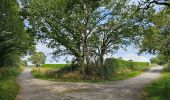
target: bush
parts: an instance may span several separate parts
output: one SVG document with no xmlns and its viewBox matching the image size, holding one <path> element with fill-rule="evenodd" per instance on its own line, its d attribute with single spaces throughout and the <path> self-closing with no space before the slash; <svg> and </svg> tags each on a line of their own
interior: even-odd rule
<svg viewBox="0 0 170 100">
<path fill-rule="evenodd" d="M 3 79 L 10 76 L 16 76 L 20 73 L 21 69 L 19 68 L 0 68 L 0 79 L 2 79 L 3 77 Z"/>
<path fill-rule="evenodd" d="M 114 76 L 112 75 L 115 75 L 119 73 L 125 73 L 129 71 L 145 70 L 146 69 L 149 67 L 149 63 L 145 62 L 138 62 L 126 61 L 118 59 L 112 58 L 108 58 L 105 60 L 104 69 L 104 74 L 103 74 L 106 79 L 110 79 Z"/>
<path fill-rule="evenodd" d="M 170 63 L 169 63 L 165 65 L 164 70 L 166 72 L 170 72 Z"/>
</svg>

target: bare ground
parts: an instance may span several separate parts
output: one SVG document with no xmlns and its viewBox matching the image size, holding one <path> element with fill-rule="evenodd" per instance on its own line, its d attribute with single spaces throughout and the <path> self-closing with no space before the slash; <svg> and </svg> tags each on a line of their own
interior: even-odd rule
<svg viewBox="0 0 170 100">
<path fill-rule="evenodd" d="M 30 72 L 31 72 L 31 68 L 27 68 L 22 72 L 18 78 L 19 85 L 21 86 L 20 92 L 18 96 L 17 95 L 17 100 L 146 100 L 146 98 L 143 98 L 142 91 L 144 87 L 152 81 L 158 78 L 163 67 L 162 66 L 158 66 L 152 68 L 148 71 L 144 73 L 139 76 L 129 79 L 121 81 L 117 81 L 102 83 L 98 84 L 88 83 L 81 83 L 61 82 L 55 82 L 37 79 L 33 78 L 33 77 Z"/>
</svg>

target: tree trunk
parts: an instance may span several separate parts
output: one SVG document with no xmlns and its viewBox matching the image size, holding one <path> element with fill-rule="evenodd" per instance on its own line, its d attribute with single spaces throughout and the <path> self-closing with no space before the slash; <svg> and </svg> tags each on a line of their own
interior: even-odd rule
<svg viewBox="0 0 170 100">
<path fill-rule="evenodd" d="M 100 67 L 103 67 L 104 59 L 103 55 L 104 57 L 104 54 L 101 54 L 100 57 Z"/>
</svg>

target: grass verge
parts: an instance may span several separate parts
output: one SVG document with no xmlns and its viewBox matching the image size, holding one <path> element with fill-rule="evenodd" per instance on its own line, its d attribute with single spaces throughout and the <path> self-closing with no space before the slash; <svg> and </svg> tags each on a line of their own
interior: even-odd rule
<svg viewBox="0 0 170 100">
<path fill-rule="evenodd" d="M 150 100 L 170 100 L 170 72 L 164 72 L 160 78 L 160 79 L 157 80 L 152 83 L 148 86 L 147 86 L 145 90 L 147 95 L 147 98 Z"/>
<path fill-rule="evenodd" d="M 134 77 L 139 75 L 144 71 L 133 71 L 131 72 L 120 74 L 112 78 L 113 81 L 120 80 L 122 80 Z"/>
<path fill-rule="evenodd" d="M 16 84 L 16 79 L 19 74 L 20 74 L 21 70 L 22 69 L 14 68 L 0 68 L 0 100 L 15 100 L 17 93 L 18 95 L 19 87 L 17 83 Z"/>
</svg>

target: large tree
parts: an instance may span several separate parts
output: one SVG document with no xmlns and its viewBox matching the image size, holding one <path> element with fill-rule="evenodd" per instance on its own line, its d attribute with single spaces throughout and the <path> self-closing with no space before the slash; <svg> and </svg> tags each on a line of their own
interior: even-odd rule
<svg viewBox="0 0 170 100">
<path fill-rule="evenodd" d="M 55 49 L 53 53 L 55 56 L 68 55 L 72 55 L 76 58 L 76 62 L 78 63 L 81 68 L 84 74 L 85 69 L 88 69 L 90 63 L 94 63 L 99 65 L 99 67 L 103 67 L 103 58 L 106 54 L 115 52 L 121 47 L 123 47 L 129 44 L 131 39 L 135 38 L 136 32 L 143 29 L 143 24 L 148 24 L 147 20 L 145 15 L 141 17 L 140 13 L 137 13 L 137 6 L 133 5 L 129 5 L 128 0 L 119 0 L 115 1 L 111 0 L 95 0 L 97 1 L 92 0 L 86 1 L 88 0 L 76 0 L 78 1 L 70 0 L 51 0 L 47 1 L 43 0 L 34 0 L 30 3 L 30 7 L 28 10 L 29 16 L 25 17 L 29 21 L 32 28 L 40 39 L 46 40 L 48 47 Z"/>
<path fill-rule="evenodd" d="M 12 66 L 17 65 L 18 61 L 22 58 L 20 57 L 32 50 L 34 46 L 33 38 L 28 33 L 24 31 L 24 26 L 23 22 L 20 17 L 19 14 L 19 6 L 16 0 L 1 0 L 0 3 L 0 67 L 5 66 Z"/>
</svg>

